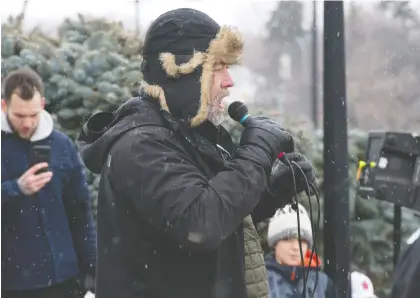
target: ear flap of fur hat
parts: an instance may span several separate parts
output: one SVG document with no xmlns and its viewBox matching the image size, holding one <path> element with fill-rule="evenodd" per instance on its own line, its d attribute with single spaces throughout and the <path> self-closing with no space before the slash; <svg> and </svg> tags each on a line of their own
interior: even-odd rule
<svg viewBox="0 0 420 298">
<path fill-rule="evenodd" d="M 275 215 L 271 218 L 268 229 L 268 245 L 273 248 L 278 241 L 287 239 L 298 238 L 298 231 L 297 210 L 294 210 L 291 205 L 287 205 L 283 208 L 278 210 Z M 300 232 L 302 241 L 306 241 L 310 247 L 313 243 L 312 231 L 312 227 L 310 219 L 305 207 L 300 204 L 298 205 L 300 224 Z"/>
<path fill-rule="evenodd" d="M 220 27 L 216 22 L 207 15 L 197 10 L 183 8 L 168 12 L 159 17 L 150 27 L 146 36 L 143 53 L 144 59 L 142 69 L 144 76 L 144 80 L 141 85 L 145 92 L 158 100 L 162 109 L 172 113 L 175 117 L 188 121 L 192 127 L 198 126 L 207 119 L 213 79 L 213 73 L 215 65 L 220 63 L 228 65 L 234 65 L 239 63 L 243 48 L 243 41 L 240 33 L 227 26 Z"/>
</svg>

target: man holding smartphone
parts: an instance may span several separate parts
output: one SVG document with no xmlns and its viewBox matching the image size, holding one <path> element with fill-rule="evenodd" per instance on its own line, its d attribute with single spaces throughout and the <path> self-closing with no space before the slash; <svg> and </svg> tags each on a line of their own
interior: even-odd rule
<svg viewBox="0 0 420 298">
<path fill-rule="evenodd" d="M 2 82 L 3 89 L 1 122 L 2 140 L 1 144 L 2 156 L 1 194 L 2 230 L 2 297 L 18 297 L 39 298 L 59 297 L 66 298 L 83 297 L 87 290 L 94 291 L 94 284 L 96 253 L 96 232 L 90 205 L 90 197 L 83 171 L 83 165 L 70 138 L 53 129 L 53 121 L 48 112 L 44 110 L 45 102 L 42 79 L 30 68 L 23 68 L 10 73 Z"/>
</svg>

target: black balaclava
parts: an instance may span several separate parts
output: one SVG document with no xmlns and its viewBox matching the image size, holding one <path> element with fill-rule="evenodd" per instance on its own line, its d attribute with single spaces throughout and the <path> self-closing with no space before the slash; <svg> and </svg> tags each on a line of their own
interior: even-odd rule
<svg viewBox="0 0 420 298">
<path fill-rule="evenodd" d="M 188 122 L 191 127 L 197 127 L 207 119 L 213 75 L 214 66 L 219 63 L 230 65 L 238 64 L 243 47 L 242 37 L 239 33 L 226 26 L 221 27 L 211 18 L 202 12 L 187 8 L 182 8 L 167 12 L 157 18 L 150 27 L 146 35 L 143 50 L 143 57 L 142 70 L 144 78 L 142 85 L 144 92 L 157 99 L 162 109 L 171 113 L 174 117 Z"/>
</svg>

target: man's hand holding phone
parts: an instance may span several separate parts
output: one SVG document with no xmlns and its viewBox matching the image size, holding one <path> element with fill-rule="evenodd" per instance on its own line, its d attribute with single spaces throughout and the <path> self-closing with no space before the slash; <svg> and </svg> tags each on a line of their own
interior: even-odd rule
<svg viewBox="0 0 420 298">
<path fill-rule="evenodd" d="M 33 166 L 26 171 L 17 181 L 18 185 L 22 192 L 26 195 L 31 195 L 37 192 L 47 184 L 51 179 L 53 174 L 51 171 L 43 172 L 37 174 L 37 172 L 43 169 L 48 167 L 48 163 L 38 163 Z"/>
</svg>

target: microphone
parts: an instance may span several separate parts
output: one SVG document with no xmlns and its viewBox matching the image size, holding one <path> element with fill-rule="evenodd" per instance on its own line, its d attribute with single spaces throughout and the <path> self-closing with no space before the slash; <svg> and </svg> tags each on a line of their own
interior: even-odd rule
<svg viewBox="0 0 420 298">
<path fill-rule="evenodd" d="M 231 103 L 228 108 L 228 113 L 230 117 L 234 120 L 238 122 L 244 127 L 248 126 L 252 121 L 252 116 L 249 114 L 247 106 L 242 102 L 238 101 L 234 101 L 236 102 Z M 288 133 L 288 138 L 287 142 L 285 142 L 284 146 L 285 144 L 284 152 L 280 152 L 280 156 L 278 156 L 278 159 L 285 160 L 284 153 L 285 152 L 287 153 L 294 152 L 294 141 L 292 135 L 288 132 L 286 130 L 282 129 L 287 135 Z"/>
<path fill-rule="evenodd" d="M 229 105 L 228 112 L 229 116 L 234 120 L 238 122 L 245 127 L 246 126 L 251 122 L 252 118 L 248 111 L 248 109 L 245 104 L 239 101 L 235 101 Z"/>
</svg>

